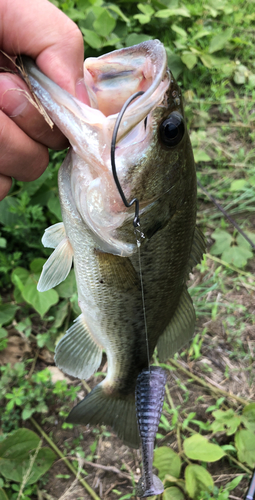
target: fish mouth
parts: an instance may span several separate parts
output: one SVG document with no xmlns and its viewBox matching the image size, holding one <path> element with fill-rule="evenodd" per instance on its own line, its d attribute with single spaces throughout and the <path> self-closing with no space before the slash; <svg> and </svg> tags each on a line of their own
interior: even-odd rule
<svg viewBox="0 0 255 500">
<path fill-rule="evenodd" d="M 157 40 L 151 40 L 134 46 L 115 51 L 97 58 L 89 58 L 84 61 L 84 80 L 90 100 L 90 106 L 95 109 L 101 112 L 106 118 L 104 126 L 105 132 L 108 135 L 112 132 L 117 116 L 127 99 L 137 92 L 144 91 L 143 95 L 130 104 L 125 113 L 125 116 L 120 125 L 118 133 L 117 142 L 121 139 L 143 120 L 147 117 L 153 108 L 161 104 L 169 84 L 169 74 L 167 70 L 167 61 L 165 49 L 161 42 Z"/>
</svg>

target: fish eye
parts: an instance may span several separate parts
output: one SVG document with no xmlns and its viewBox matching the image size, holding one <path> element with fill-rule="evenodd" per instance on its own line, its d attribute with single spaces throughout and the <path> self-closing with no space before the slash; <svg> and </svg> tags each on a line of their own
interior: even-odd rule
<svg viewBox="0 0 255 500">
<path fill-rule="evenodd" d="M 185 131 L 185 127 L 183 118 L 181 114 L 177 112 L 172 112 L 161 124 L 159 130 L 160 137 L 162 141 L 165 145 L 169 147 L 173 147 L 180 143 L 184 135 Z"/>
</svg>

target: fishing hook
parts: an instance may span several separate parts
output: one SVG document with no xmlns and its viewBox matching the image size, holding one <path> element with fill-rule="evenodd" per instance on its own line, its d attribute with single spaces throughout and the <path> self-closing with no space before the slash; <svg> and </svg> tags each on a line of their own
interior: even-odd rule
<svg viewBox="0 0 255 500">
<path fill-rule="evenodd" d="M 133 222 L 135 228 L 138 226 L 140 221 L 139 216 L 139 201 L 136 197 L 128 203 L 120 184 L 117 174 L 116 168 L 115 157 L 115 150 L 116 146 L 117 134 L 119 129 L 120 123 L 127 108 L 130 103 L 136 98 L 144 93 L 144 91 L 139 91 L 131 96 L 131 97 L 127 99 L 117 117 L 114 128 L 112 137 L 111 146 L 111 163 L 113 176 L 118 190 L 124 204 L 128 209 L 135 202 L 135 216 Z"/>
</svg>

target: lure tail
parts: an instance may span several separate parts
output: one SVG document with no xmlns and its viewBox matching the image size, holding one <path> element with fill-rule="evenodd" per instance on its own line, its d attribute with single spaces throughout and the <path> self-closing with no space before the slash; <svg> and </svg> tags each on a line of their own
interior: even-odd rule
<svg viewBox="0 0 255 500">
<path fill-rule="evenodd" d="M 136 405 L 138 425 L 142 444 L 143 474 L 138 483 L 136 495 L 142 498 L 161 494 L 164 490 L 163 484 L 159 478 L 152 473 L 153 454 L 154 442 L 160 419 L 162 411 L 165 391 L 166 373 L 162 368 L 153 366 L 148 370 L 143 370 L 139 375 L 137 379 L 136 394 Z"/>
<path fill-rule="evenodd" d="M 103 424 L 112 426 L 119 438 L 123 440 L 124 444 L 134 448 L 139 448 L 139 436 L 136 418 L 135 405 L 135 401 L 133 397 L 118 398 L 118 395 L 114 395 L 110 393 L 104 387 L 104 381 L 95 387 L 78 405 L 73 408 L 67 418 L 67 422 L 72 423 L 85 425 L 90 424 Z"/>
</svg>

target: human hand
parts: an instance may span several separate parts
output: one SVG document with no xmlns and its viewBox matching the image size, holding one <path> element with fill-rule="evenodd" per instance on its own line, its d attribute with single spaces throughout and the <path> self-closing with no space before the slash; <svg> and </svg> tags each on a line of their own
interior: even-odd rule
<svg viewBox="0 0 255 500">
<path fill-rule="evenodd" d="M 22 0 L 0 0 L 0 49 L 11 57 L 21 54 L 29 55 L 35 60 L 39 68 L 50 78 L 67 91 L 84 102 L 88 104 L 88 97 L 82 81 L 84 52 L 82 35 L 76 25 L 56 7 L 46 0 Z M 12 184 L 12 177 L 21 181 L 29 181 L 37 179 L 47 167 L 49 159 L 48 154 L 48 147 L 55 149 L 62 149 L 68 146 L 68 141 L 56 127 L 51 130 L 42 116 L 29 101 L 23 91 L 28 91 L 27 86 L 18 75 L 2 72 L 0 76 L 0 201 L 6 196 Z M 11 67 L 11 63 L 0 52 L 0 68 Z"/>
</svg>

